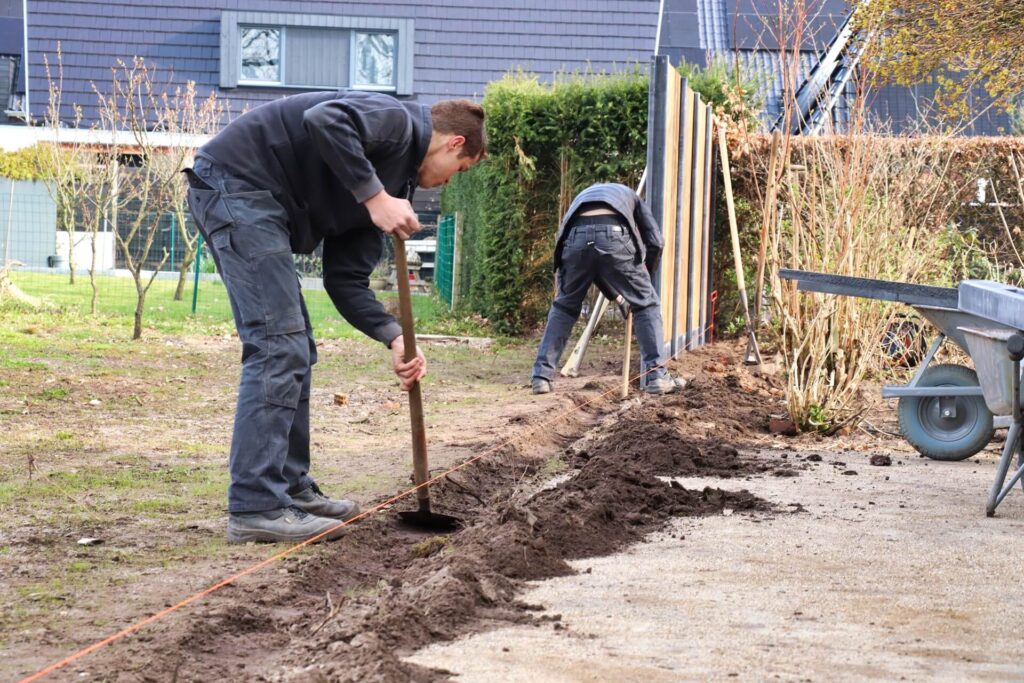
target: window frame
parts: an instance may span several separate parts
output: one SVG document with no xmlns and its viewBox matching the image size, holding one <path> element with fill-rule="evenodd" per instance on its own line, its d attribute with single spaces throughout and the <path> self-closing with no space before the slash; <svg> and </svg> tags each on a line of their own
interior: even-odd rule
<svg viewBox="0 0 1024 683">
<path fill-rule="evenodd" d="M 340 88 L 392 93 L 398 95 L 413 95 L 414 20 L 410 18 L 365 17 L 268 12 L 234 11 L 222 11 L 220 39 L 220 88 L 255 88 L 311 90 Z M 288 26 L 334 29 L 348 32 L 350 57 L 348 86 L 322 84 L 318 85 L 289 83 L 286 68 L 286 46 Z M 355 50 L 355 37 L 356 33 L 388 33 L 395 36 L 394 84 L 390 86 L 353 85 L 353 77 L 356 66 L 353 57 Z M 250 81 L 241 78 L 241 29 L 250 27 L 280 29 L 280 82 Z"/>
</svg>

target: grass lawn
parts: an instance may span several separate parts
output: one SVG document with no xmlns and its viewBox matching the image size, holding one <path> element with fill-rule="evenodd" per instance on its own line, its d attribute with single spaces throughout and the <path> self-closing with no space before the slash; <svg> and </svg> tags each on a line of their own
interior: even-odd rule
<svg viewBox="0 0 1024 683">
<path fill-rule="evenodd" d="M 226 290 L 220 281 L 203 281 L 199 283 L 196 312 L 192 313 L 193 287 L 191 277 L 185 288 L 183 300 L 175 301 L 173 297 L 177 280 L 155 280 L 147 294 L 144 315 L 144 325 L 169 333 L 228 333 L 234 330 Z M 92 291 L 87 273 L 76 273 L 76 284 L 70 286 L 68 274 L 32 273 L 14 271 L 11 279 L 26 293 L 40 298 L 70 315 L 89 316 Z M 485 336 L 489 333 L 476 319 L 454 314 L 435 295 L 414 295 L 413 308 L 417 331 L 427 333 Z M 97 305 L 99 318 L 116 327 L 124 324 L 130 333 L 136 302 L 135 284 L 131 277 L 99 276 L 97 280 L 98 298 Z M 341 317 L 325 291 L 305 290 L 304 295 L 317 338 L 355 338 L 363 335 Z M 397 299 L 396 292 L 377 292 L 378 299 L 385 301 Z"/>
</svg>

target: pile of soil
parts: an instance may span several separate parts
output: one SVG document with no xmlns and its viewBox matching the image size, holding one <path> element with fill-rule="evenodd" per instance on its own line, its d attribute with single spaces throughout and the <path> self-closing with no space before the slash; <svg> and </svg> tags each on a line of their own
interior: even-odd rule
<svg viewBox="0 0 1024 683">
<path fill-rule="evenodd" d="M 197 610 L 187 628 L 143 644 L 130 644 L 128 658 L 146 658 L 148 665 L 127 679 L 353 681 L 449 681 L 449 674 L 408 665 L 400 657 L 431 642 L 485 629 L 496 623 L 543 623 L 547 618 L 515 597 L 522 582 L 572 573 L 568 561 L 614 552 L 663 526 L 671 517 L 716 514 L 727 508 L 737 512 L 769 512 L 768 503 L 747 491 L 691 490 L 663 478 L 689 476 L 728 478 L 764 474 L 777 467 L 769 460 L 742 456 L 720 437 L 738 437 L 768 420 L 764 398 L 746 398 L 720 376 L 693 383 L 682 395 L 665 399 L 645 398 L 623 407 L 608 403 L 589 407 L 592 419 L 604 419 L 594 434 L 565 448 L 571 424 L 548 430 L 462 469 L 431 489 L 435 509 L 461 517 L 468 526 L 448 537 L 426 535 L 398 527 L 393 509 L 362 520 L 345 538 L 312 555 L 282 563 L 286 577 L 263 574 L 219 593 L 211 605 Z M 688 405 L 707 400 L 709 388 L 729 395 L 730 414 L 748 409 L 758 413 L 755 419 L 741 416 L 729 423 L 717 418 L 713 438 L 703 426 L 700 439 L 687 433 L 699 414 Z M 113 679 L 124 680 L 125 669 L 101 660 Z M 584 431 L 577 421 L 575 437 Z"/>
</svg>

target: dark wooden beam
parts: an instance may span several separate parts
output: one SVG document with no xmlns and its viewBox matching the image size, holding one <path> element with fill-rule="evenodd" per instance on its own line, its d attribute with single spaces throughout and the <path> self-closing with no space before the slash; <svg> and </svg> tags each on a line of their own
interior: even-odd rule
<svg viewBox="0 0 1024 683">
<path fill-rule="evenodd" d="M 799 291 L 809 291 L 905 303 L 909 305 L 919 305 L 958 309 L 958 290 L 953 288 L 919 285 L 865 278 L 835 275 L 798 270 L 780 269 L 779 274 L 780 279 L 797 281 Z"/>
</svg>

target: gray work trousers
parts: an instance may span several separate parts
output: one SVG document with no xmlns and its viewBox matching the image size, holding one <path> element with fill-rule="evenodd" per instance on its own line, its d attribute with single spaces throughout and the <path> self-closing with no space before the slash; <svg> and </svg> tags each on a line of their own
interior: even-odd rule
<svg viewBox="0 0 1024 683">
<path fill-rule="evenodd" d="M 314 482 L 308 475 L 310 460 L 309 406 L 312 366 L 316 361 L 316 348 L 290 247 L 287 212 L 269 192 L 253 187 L 200 157 L 189 174 L 188 205 L 213 256 L 228 295 L 242 348 L 242 367 L 229 460 L 231 480 L 228 492 L 229 512 L 259 512 L 292 505 L 291 495 L 307 488 Z"/>
<path fill-rule="evenodd" d="M 645 373 L 655 367 L 644 380 L 665 376 L 662 337 L 662 321 L 659 298 L 646 269 L 635 261 L 636 250 L 624 221 L 622 225 L 587 223 L 587 217 L 579 217 L 564 241 L 561 264 L 556 273 L 556 296 L 551 307 L 533 370 L 533 377 L 553 381 L 563 352 L 572 329 L 580 314 L 583 302 L 589 288 L 596 280 L 622 296 L 630 306 L 634 319 L 634 328 L 640 350 L 642 368 Z"/>
</svg>

